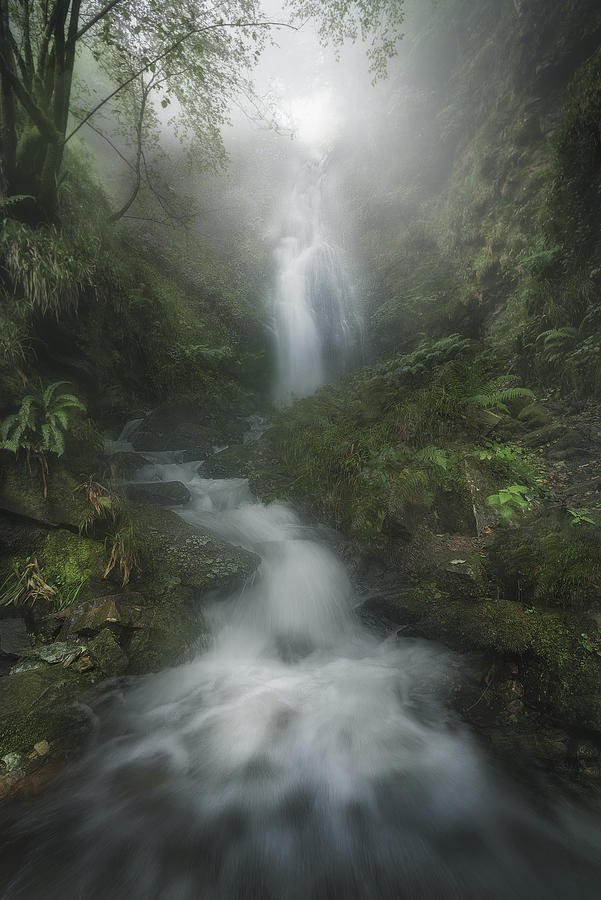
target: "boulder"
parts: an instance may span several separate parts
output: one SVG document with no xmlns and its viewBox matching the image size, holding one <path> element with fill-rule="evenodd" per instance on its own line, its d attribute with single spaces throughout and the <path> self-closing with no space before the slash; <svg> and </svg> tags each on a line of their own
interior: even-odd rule
<svg viewBox="0 0 601 900">
<path fill-rule="evenodd" d="M 191 499 L 190 492 L 184 484 L 178 481 L 171 482 L 136 482 L 128 484 L 125 489 L 127 495 L 134 503 L 146 503 L 169 507 L 186 505 Z"/>
<path fill-rule="evenodd" d="M 252 448 L 247 445 L 237 444 L 228 447 L 214 454 L 204 461 L 199 472 L 202 477 L 217 478 L 244 478 L 248 476 L 250 458 L 252 454 Z"/>
<path fill-rule="evenodd" d="M 127 669 L 129 664 L 129 660 L 112 633 L 108 628 L 103 628 L 88 644 L 88 650 L 95 664 L 106 677 L 114 677 L 124 673 Z"/>
<path fill-rule="evenodd" d="M 147 585 L 145 592 L 152 592 L 155 598 L 170 592 L 174 585 L 181 585 L 198 595 L 209 591 L 229 589 L 244 582 L 258 567 L 260 559 L 254 554 L 226 543 L 203 529 L 188 524 L 171 511 L 150 506 L 136 508 L 136 516 L 140 545 L 141 566 Z"/>
<path fill-rule="evenodd" d="M 541 404 L 535 403 L 531 403 L 523 408 L 518 415 L 518 421 L 525 425 L 530 429 L 539 429 L 551 423 L 551 417 L 549 413 Z"/>
<path fill-rule="evenodd" d="M 126 629 L 142 628 L 149 622 L 149 616 L 145 598 L 139 593 L 132 592 L 127 594 L 116 594 L 103 598 L 94 599 L 84 604 L 79 604 L 70 611 L 69 631 L 74 634 L 93 635 L 102 629 L 107 628 L 117 634 Z"/>
<path fill-rule="evenodd" d="M 1 679 L 0 698 L 0 759 L 11 753 L 21 754 L 31 752 L 36 744 L 46 740 L 49 744 L 88 727 L 90 723 L 88 715 L 77 703 L 77 697 L 89 681 L 71 670 L 60 666 L 43 666 L 45 667 L 6 676 Z"/>
<path fill-rule="evenodd" d="M 12 617 L 10 618 L 0 619 L 0 657 L 19 657 L 31 649 L 31 638 L 27 631 L 25 620 L 20 617 Z"/>
<path fill-rule="evenodd" d="M 212 452 L 214 446 L 232 441 L 240 441 L 244 431 L 244 420 L 232 419 L 223 422 L 214 415 L 208 417 L 205 403 L 198 399 L 164 403 L 148 415 L 131 436 L 131 442 L 136 450 L 160 451 L 167 450 L 196 450 L 202 458 Z"/>
<path fill-rule="evenodd" d="M 80 482 L 59 462 L 52 460 L 47 478 L 48 487 L 47 498 L 43 497 L 42 483 L 36 466 L 32 464 L 31 474 L 22 459 L 9 458 L 8 463 L 0 468 L 0 509 L 5 509 L 10 513 L 26 517 L 44 524 L 54 525 L 58 524 L 71 526 L 75 530 L 89 514 L 91 508 L 80 488 Z"/>
</svg>

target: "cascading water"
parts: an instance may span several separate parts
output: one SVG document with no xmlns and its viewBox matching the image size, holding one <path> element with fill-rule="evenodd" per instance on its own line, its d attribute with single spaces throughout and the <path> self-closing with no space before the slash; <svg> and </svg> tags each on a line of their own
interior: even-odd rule
<svg viewBox="0 0 601 900">
<path fill-rule="evenodd" d="M 262 564 L 252 583 L 208 610 L 215 643 L 190 663 L 137 681 L 127 689 L 117 681 L 110 710 L 102 715 L 97 742 L 56 791 L 22 815 L 4 852 L 20 871 L 5 878 L 5 900 L 56 900 L 80 896 L 90 900 L 357 900 L 591 900 L 598 895 L 599 872 L 582 836 L 578 855 L 571 855 L 559 826 L 544 823 L 495 778 L 470 735 L 444 707 L 444 696 L 460 678 L 459 660 L 431 643 L 372 634 L 353 615 L 353 592 L 343 565 L 285 505 L 255 503 L 244 480 L 209 481 L 198 476 L 193 464 L 152 464 L 138 474 L 142 480 L 181 479 L 193 494 L 183 517 L 262 555 Z"/>
<path fill-rule="evenodd" d="M 275 253 L 276 277 L 274 316 L 277 356 L 276 402 L 283 405 L 310 394 L 357 358 L 361 341 L 361 322 L 355 289 L 343 251 L 329 235 L 324 218 L 324 188 L 327 160 L 325 156 L 320 162 L 312 161 L 306 163 L 298 176 L 290 199 L 288 216 Z"/>
<path fill-rule="evenodd" d="M 245 480 L 206 480 L 197 474 L 198 463 L 175 463 L 176 454 L 144 454 L 151 463 L 137 475 L 142 481 L 182 480 L 193 496 L 182 517 L 261 555 L 261 566 L 252 582 L 226 600 L 215 601 L 206 614 L 212 626 L 213 644 L 188 664 L 131 682 L 116 681 L 100 717 L 95 744 L 52 793 L 20 812 L 1 851 L 5 900 L 326 900 L 590 900 L 599 896 L 599 848 L 582 813 L 576 818 L 549 803 L 544 816 L 519 799 L 493 771 L 469 733 L 448 710 L 444 697 L 462 677 L 459 659 L 430 643 L 371 633 L 354 615 L 353 589 L 339 559 L 285 505 L 254 502 Z M 322 167 L 307 168 L 305 184 L 297 186 L 288 232 L 280 244 L 276 323 L 280 352 L 279 397 L 283 403 L 314 390 L 329 374 L 328 358 L 342 366 L 356 344 L 358 328 L 340 255 L 325 241 L 320 209 Z"/>
</svg>

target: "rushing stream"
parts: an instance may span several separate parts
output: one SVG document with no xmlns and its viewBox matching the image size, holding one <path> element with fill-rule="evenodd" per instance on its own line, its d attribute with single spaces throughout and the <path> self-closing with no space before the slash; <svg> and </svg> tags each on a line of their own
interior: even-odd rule
<svg viewBox="0 0 601 900">
<path fill-rule="evenodd" d="M 580 830 L 578 855 L 569 849 L 575 838 L 566 836 L 567 814 L 552 813 L 555 823 L 528 808 L 496 777 L 470 735 L 445 708 L 444 697 L 460 675 L 459 660 L 431 643 L 372 634 L 353 613 L 353 590 L 341 561 L 284 505 L 264 506 L 251 498 L 244 480 L 203 480 L 193 464 L 152 465 L 140 473 L 142 479 L 185 481 L 194 497 L 183 517 L 260 554 L 263 561 L 253 582 L 227 599 L 216 600 L 208 614 L 214 636 L 213 645 L 185 665 L 135 681 L 126 691 L 119 681 L 101 719 L 97 740 L 80 764 L 67 773 L 61 788 L 23 812 L 9 856 L 18 861 L 19 872 L 6 887 L 5 898 L 115 900 L 397 900 L 585 898 L 599 897 L 593 850 Z"/>
<path fill-rule="evenodd" d="M 3 848 L 5 900 L 346 900 L 592 900 L 601 896 L 598 844 L 584 811 L 543 798 L 527 803 L 497 772 L 446 702 L 461 678 L 461 660 L 434 644 L 371 631 L 356 615 L 354 591 L 343 565 L 315 531 L 301 524 L 289 507 L 254 501 L 244 480 L 206 480 L 197 473 L 198 463 L 177 464 L 175 454 L 147 456 L 155 461 L 139 473 L 140 480 L 181 480 L 193 497 L 179 515 L 262 557 L 254 580 L 227 598 L 215 599 L 206 614 L 214 638 L 192 661 L 154 676 L 110 682 L 98 715 L 95 739 L 83 759 L 69 768 L 53 792 L 20 808 Z M 326 239 L 321 216 L 322 168 L 313 165 L 295 191 L 289 227 L 280 244 L 276 317 L 280 348 L 279 397 L 282 402 L 311 392 L 348 359 L 358 335 L 342 258 Z"/>
</svg>

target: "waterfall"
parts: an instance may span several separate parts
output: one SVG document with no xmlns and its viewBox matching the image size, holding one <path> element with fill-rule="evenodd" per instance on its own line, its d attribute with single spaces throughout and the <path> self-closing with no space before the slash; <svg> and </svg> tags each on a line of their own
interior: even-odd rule
<svg viewBox="0 0 601 900">
<path fill-rule="evenodd" d="M 308 396 L 358 358 L 361 342 L 361 322 L 355 287 L 344 252 L 332 237 L 325 220 L 324 192 L 327 169 L 327 156 L 318 162 L 308 161 L 298 176 L 290 197 L 288 214 L 275 252 L 276 276 L 274 307 L 274 327 L 277 355 L 276 402 L 281 405 L 289 404 L 296 398 Z"/>
</svg>

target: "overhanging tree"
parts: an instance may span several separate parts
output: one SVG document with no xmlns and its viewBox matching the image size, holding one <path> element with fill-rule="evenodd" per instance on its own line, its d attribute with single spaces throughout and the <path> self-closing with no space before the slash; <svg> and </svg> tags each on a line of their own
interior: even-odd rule
<svg viewBox="0 0 601 900">
<path fill-rule="evenodd" d="M 258 59 L 270 29 L 279 24 L 265 19 L 258 0 L 109 0 L 0 0 L 0 197 L 22 197 L 6 209 L 34 221 L 51 220 L 57 216 L 58 187 L 66 143 L 111 102 L 115 111 L 129 114 L 135 121 L 136 146 L 135 179 L 132 194 L 119 212 L 125 212 L 137 193 L 144 163 L 143 144 L 156 122 L 157 108 L 175 103 L 174 126 L 194 135 L 203 145 L 220 146 L 219 130 L 226 118 L 229 101 L 242 87 L 248 89 L 247 74 Z M 373 33 L 372 60 L 378 72 L 399 36 L 402 4 L 399 0 L 358 0 L 332 3 L 328 0 L 292 0 L 286 5 L 296 17 L 318 16 L 322 35 L 337 42 Z M 114 87 L 85 111 L 74 99 L 74 76 L 77 54 L 85 47 L 108 74 Z"/>
</svg>

